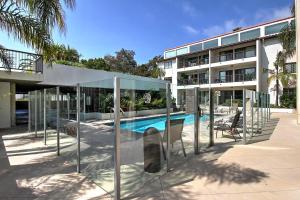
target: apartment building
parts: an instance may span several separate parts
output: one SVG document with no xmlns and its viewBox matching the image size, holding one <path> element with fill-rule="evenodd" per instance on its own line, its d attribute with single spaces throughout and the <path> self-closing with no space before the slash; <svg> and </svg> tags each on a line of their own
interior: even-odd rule
<svg viewBox="0 0 300 200">
<path fill-rule="evenodd" d="M 178 105 L 185 104 L 186 90 L 191 88 L 198 87 L 205 92 L 210 88 L 218 92 L 218 104 L 223 104 L 230 99 L 242 99 L 242 88 L 268 93 L 271 95 L 271 104 L 275 103 L 276 94 L 275 89 L 275 82 L 268 83 L 268 78 L 271 74 L 270 72 L 275 69 L 274 64 L 278 52 L 282 50 L 282 46 L 277 37 L 282 28 L 289 23 L 294 23 L 294 18 L 290 17 L 245 28 L 237 28 L 231 32 L 210 38 L 169 49 L 164 51 L 164 61 L 158 64 L 165 71 L 164 78 L 172 83 L 172 94 Z M 296 58 L 287 59 L 286 67 L 291 73 L 296 73 Z M 283 88 L 280 84 L 280 96 L 285 92 L 291 93 L 295 92 L 295 85 L 288 88 Z"/>
</svg>

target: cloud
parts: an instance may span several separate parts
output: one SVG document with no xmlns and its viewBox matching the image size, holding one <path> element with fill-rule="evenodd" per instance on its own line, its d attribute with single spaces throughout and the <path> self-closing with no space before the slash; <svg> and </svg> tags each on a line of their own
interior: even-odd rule
<svg viewBox="0 0 300 200">
<path fill-rule="evenodd" d="M 258 10 L 255 15 L 255 19 L 258 21 L 268 21 L 270 20 L 283 18 L 291 16 L 290 8 L 289 6 L 285 6 L 280 8 L 266 9 L 262 10 Z"/>
<path fill-rule="evenodd" d="M 199 14 L 195 7 L 196 6 L 191 5 L 190 3 L 185 1 L 182 5 L 182 9 L 184 13 L 189 15 L 192 16 L 197 16 Z"/>
<path fill-rule="evenodd" d="M 242 20 L 227 20 L 221 25 L 215 25 L 208 27 L 204 29 L 203 30 L 203 34 L 209 37 L 215 36 L 221 34 L 232 31 L 235 28 L 240 27 L 244 27 L 246 24 L 244 20 L 245 19 L 240 19 Z"/>
<path fill-rule="evenodd" d="M 183 29 L 188 33 L 192 35 L 196 35 L 200 33 L 200 31 L 193 27 L 189 25 L 185 25 L 184 27 L 183 25 Z"/>
</svg>

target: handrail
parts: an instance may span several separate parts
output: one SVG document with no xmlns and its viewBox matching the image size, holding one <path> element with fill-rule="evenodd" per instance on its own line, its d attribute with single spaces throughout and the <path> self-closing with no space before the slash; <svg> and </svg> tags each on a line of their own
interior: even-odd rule
<svg viewBox="0 0 300 200">
<path fill-rule="evenodd" d="M 43 57 L 41 54 L 37 54 L 21 51 L 3 48 L 0 48 L 0 55 L 1 53 L 0 62 L 0 70 L 2 69 L 1 68 L 5 70 L 10 71 L 28 72 L 43 73 Z"/>
</svg>

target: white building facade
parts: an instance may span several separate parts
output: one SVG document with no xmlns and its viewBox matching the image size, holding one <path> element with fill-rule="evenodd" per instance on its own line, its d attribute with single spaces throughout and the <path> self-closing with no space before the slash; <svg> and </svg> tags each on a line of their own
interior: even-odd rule
<svg viewBox="0 0 300 200">
<path fill-rule="evenodd" d="M 294 23 L 294 18 L 290 17 L 246 28 L 240 28 L 232 32 L 211 38 L 170 49 L 167 49 L 164 53 L 164 61 L 159 63 L 159 67 L 164 71 L 164 79 L 172 82 L 172 94 L 178 105 L 185 103 L 185 93 L 186 89 L 197 87 L 205 91 L 211 88 L 219 92 L 219 104 L 222 104 L 231 99 L 242 99 L 242 89 L 244 88 L 261 92 L 269 93 L 271 97 L 271 104 L 275 104 L 276 94 L 275 89 L 275 82 L 268 82 L 268 78 L 271 74 L 270 72 L 275 69 L 274 64 L 278 52 L 283 50 L 280 42 L 277 37 L 278 33 L 289 23 Z M 287 59 L 286 68 L 296 74 L 296 58 Z M 281 84 L 279 96 L 286 92 L 290 93 L 295 92 L 295 88 L 283 88 Z"/>
</svg>

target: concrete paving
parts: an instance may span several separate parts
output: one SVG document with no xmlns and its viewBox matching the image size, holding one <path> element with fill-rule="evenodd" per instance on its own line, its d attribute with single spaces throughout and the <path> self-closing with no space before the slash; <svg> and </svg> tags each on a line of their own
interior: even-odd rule
<svg viewBox="0 0 300 200">
<path fill-rule="evenodd" d="M 169 188 L 164 188 L 164 199 L 212 199 L 216 200 L 235 199 L 248 199 L 281 200 L 279 199 L 300 200 L 300 127 L 296 125 L 296 116 L 291 114 L 273 114 L 271 120 L 264 129 L 261 142 L 258 140 L 254 143 L 246 145 L 236 145 L 226 148 L 220 149 L 221 155 L 215 160 L 208 154 L 202 158 L 193 160 L 189 165 L 195 169 L 194 173 L 195 177 L 192 181 Z M 270 136 L 266 139 L 265 134 Z"/>
<path fill-rule="evenodd" d="M 128 186 L 138 191 L 127 197 L 131 199 L 238 199 L 300 199 L 300 127 L 296 125 L 296 117 L 291 114 L 273 114 L 272 119 L 265 127 L 262 134 L 258 134 L 250 140 L 248 145 L 243 145 L 230 139 L 225 143 L 218 143 L 214 146 L 202 152 L 197 156 L 189 156 L 185 158 L 180 154 L 170 155 L 174 158 L 170 163 L 175 169 L 168 173 L 162 173 L 142 185 L 135 184 L 131 181 Z M 83 174 L 77 174 L 74 159 L 74 140 L 69 137 L 61 137 L 62 152 L 68 152 L 59 157 L 56 156 L 55 139 L 44 147 L 42 137 L 35 138 L 33 134 L 24 133 L 24 127 L 19 129 L 7 130 L 0 130 L 0 199 L 110 199 L 109 195 Z M 93 144 L 89 140 L 85 137 L 86 144 Z M 135 171 L 130 171 L 130 174 L 135 174 Z M 98 147 L 97 152 L 103 151 Z"/>
</svg>

